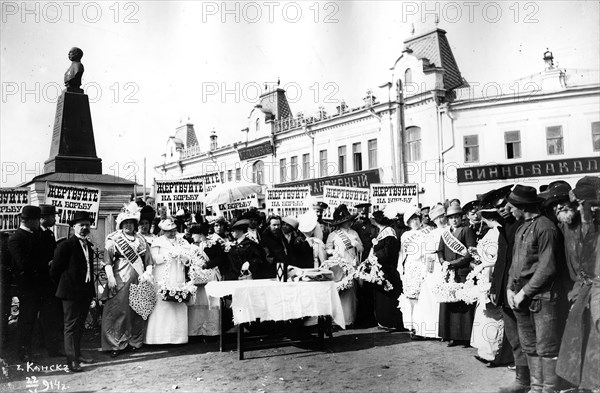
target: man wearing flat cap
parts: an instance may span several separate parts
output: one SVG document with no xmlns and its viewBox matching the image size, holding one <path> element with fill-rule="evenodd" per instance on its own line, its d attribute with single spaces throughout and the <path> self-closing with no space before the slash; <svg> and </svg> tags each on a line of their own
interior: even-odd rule
<svg viewBox="0 0 600 393">
<path fill-rule="evenodd" d="M 8 240 L 8 248 L 12 258 L 14 269 L 14 274 L 18 292 L 19 301 L 18 338 L 18 354 L 21 361 L 26 362 L 32 360 L 32 351 L 31 347 L 34 328 L 38 313 L 43 310 L 44 298 L 48 296 L 48 288 L 50 281 L 48 266 L 48 261 L 44 259 L 41 253 L 39 231 L 41 211 L 38 206 L 27 205 L 22 208 L 20 215 L 20 226 Z M 41 316 L 43 325 L 47 320 L 48 315 L 44 312 Z"/>
<path fill-rule="evenodd" d="M 518 184 L 507 198 L 512 210 L 523 212 L 524 222 L 516 231 L 512 262 L 507 292 L 507 300 L 516 315 L 519 337 L 521 346 L 527 357 L 530 374 L 530 391 L 539 392 L 555 392 L 559 380 L 556 374 L 556 365 L 566 314 L 566 295 L 560 276 L 564 267 L 564 251 L 559 230 L 549 219 L 540 214 L 540 205 L 544 200 L 537 195 L 535 188 Z"/>
<path fill-rule="evenodd" d="M 49 290 L 43 306 L 47 310 L 49 316 L 47 326 L 47 330 L 45 327 L 46 339 L 46 346 L 51 357 L 57 356 L 65 357 L 63 350 L 64 346 L 63 339 L 63 320 L 62 301 L 55 296 L 56 290 L 56 284 L 51 280 L 49 280 Z M 56 224 L 56 208 L 52 205 L 40 204 L 41 213 L 40 226 L 39 230 L 41 254 L 47 265 L 49 271 L 53 258 L 56 245 L 56 241 L 54 233 L 51 228 Z"/>
<path fill-rule="evenodd" d="M 93 251 L 92 244 L 87 238 L 90 232 L 90 227 L 93 221 L 88 212 L 84 211 L 75 211 L 69 223 L 75 233 L 57 246 L 50 272 L 53 279 L 57 284 L 56 296 L 62 300 L 64 316 L 64 345 L 69 369 L 73 372 L 83 371 L 80 363 L 93 363 L 92 359 L 83 357 L 81 353 L 80 344 L 84 329 L 84 325 L 91 301 L 95 294 L 93 262 Z"/>
<path fill-rule="evenodd" d="M 328 204 L 320 201 L 313 204 L 313 209 L 317 215 L 317 222 L 320 227 L 322 235 L 322 240 L 325 244 L 328 236 L 331 231 L 330 225 L 323 220 L 323 214 L 324 210 L 328 208 Z"/>
</svg>

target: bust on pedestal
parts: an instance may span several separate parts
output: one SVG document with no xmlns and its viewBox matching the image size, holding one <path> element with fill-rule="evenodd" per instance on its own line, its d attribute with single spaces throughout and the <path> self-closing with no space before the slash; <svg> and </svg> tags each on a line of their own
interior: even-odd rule
<svg viewBox="0 0 600 393">
<path fill-rule="evenodd" d="M 75 47 L 69 51 L 68 58 L 72 61 L 71 65 L 64 75 L 64 81 L 66 88 L 58 99 L 49 160 L 45 161 L 44 173 L 56 172 L 90 174 L 102 174 L 101 158 L 97 158 L 88 96 L 84 94 L 81 88 L 81 80 L 84 68 L 80 61 L 83 55 L 83 51 Z"/>
</svg>

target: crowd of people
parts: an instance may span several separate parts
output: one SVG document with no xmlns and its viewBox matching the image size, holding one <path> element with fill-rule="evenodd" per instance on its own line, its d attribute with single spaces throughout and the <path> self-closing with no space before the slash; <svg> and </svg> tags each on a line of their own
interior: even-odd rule
<svg viewBox="0 0 600 393">
<path fill-rule="evenodd" d="M 155 208 L 140 201 L 128 203 L 116 219 L 116 230 L 106 238 L 103 267 L 108 281 L 101 296 L 103 307 L 100 347 L 113 357 L 146 344 L 184 344 L 190 336 L 217 336 L 221 330 L 218 307 L 209 305 L 203 286 L 209 281 L 276 278 L 278 265 L 308 269 L 321 268 L 332 270 L 341 301 L 347 328 L 378 326 L 383 330 L 408 332 L 412 340 L 441 339 L 450 347 L 476 347 L 476 358 L 490 367 L 513 365 L 517 376 L 501 392 L 552 392 L 568 386 L 593 391 L 600 389 L 600 249 L 600 177 L 587 176 L 579 180 L 574 188 L 564 181 L 555 181 L 542 190 L 520 184 L 494 189 L 465 204 L 456 199 L 428 207 L 405 206 L 399 210 L 388 209 L 373 211 L 368 203 L 355 206 L 355 215 L 343 204 L 336 207 L 330 220 L 322 219 L 327 205 L 321 201 L 299 217 L 268 216 L 256 209 L 237 214 L 234 220 L 180 211 L 170 217 L 164 207 Z M 31 360 L 31 344 L 34 325 L 40 319 L 49 356 L 66 356 L 71 371 L 82 371 L 81 364 L 94 360 L 82 356 L 79 343 L 90 301 L 94 295 L 92 245 L 88 238 L 91 221 L 87 212 L 77 212 L 70 223 L 74 235 L 57 244 L 51 229 L 55 213 L 53 206 L 26 206 L 21 213 L 21 226 L 7 242 L 19 295 L 18 346 L 21 360 Z"/>
</svg>

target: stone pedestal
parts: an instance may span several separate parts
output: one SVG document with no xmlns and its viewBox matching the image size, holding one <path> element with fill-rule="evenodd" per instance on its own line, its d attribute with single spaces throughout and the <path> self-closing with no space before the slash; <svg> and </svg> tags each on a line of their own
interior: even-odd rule
<svg viewBox="0 0 600 393">
<path fill-rule="evenodd" d="M 58 99 L 49 160 L 45 161 L 44 173 L 58 172 L 88 174 L 102 174 L 101 158 L 97 158 L 88 96 L 79 89 L 69 89 L 64 91 Z"/>
</svg>

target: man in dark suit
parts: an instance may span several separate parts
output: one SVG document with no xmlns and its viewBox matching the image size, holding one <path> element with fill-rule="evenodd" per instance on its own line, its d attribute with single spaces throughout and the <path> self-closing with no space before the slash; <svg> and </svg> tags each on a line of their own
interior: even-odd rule
<svg viewBox="0 0 600 393">
<path fill-rule="evenodd" d="M 87 239 L 92 221 L 87 211 L 76 211 L 69 224 L 73 227 L 74 235 L 59 244 L 56 249 L 50 272 L 53 279 L 57 284 L 56 296 L 62 300 L 64 316 L 64 343 L 69 369 L 74 372 L 83 371 L 80 363 L 92 363 L 93 359 L 85 358 L 81 355 L 80 344 L 84 328 L 85 319 L 89 310 L 90 303 L 95 294 L 92 259 L 93 253 L 92 243 Z"/>
<path fill-rule="evenodd" d="M 56 284 L 50 279 L 46 287 L 47 293 L 44 297 L 42 307 L 48 316 L 44 322 L 43 329 L 46 347 L 51 357 L 64 357 L 63 330 L 63 320 L 62 301 L 55 296 L 56 290 Z M 40 242 L 40 252 L 43 262 L 45 262 L 49 271 L 53 259 L 56 246 L 56 241 L 54 233 L 51 228 L 55 225 L 56 219 L 56 210 L 54 206 L 43 204 L 39 206 L 41 210 L 41 215 L 39 232 Z"/>
<path fill-rule="evenodd" d="M 39 245 L 40 241 L 38 232 L 40 223 L 41 211 L 39 207 L 28 205 L 23 207 L 20 216 L 20 226 L 8 240 L 8 248 L 12 258 L 15 281 L 17 285 L 19 301 L 18 338 L 18 353 L 21 361 L 26 362 L 32 360 L 32 354 L 31 345 L 34 328 L 38 313 L 42 310 L 42 300 L 46 293 L 46 289 L 50 281 L 47 264 L 42 259 Z M 42 313 L 42 321 L 47 316 Z"/>
</svg>

